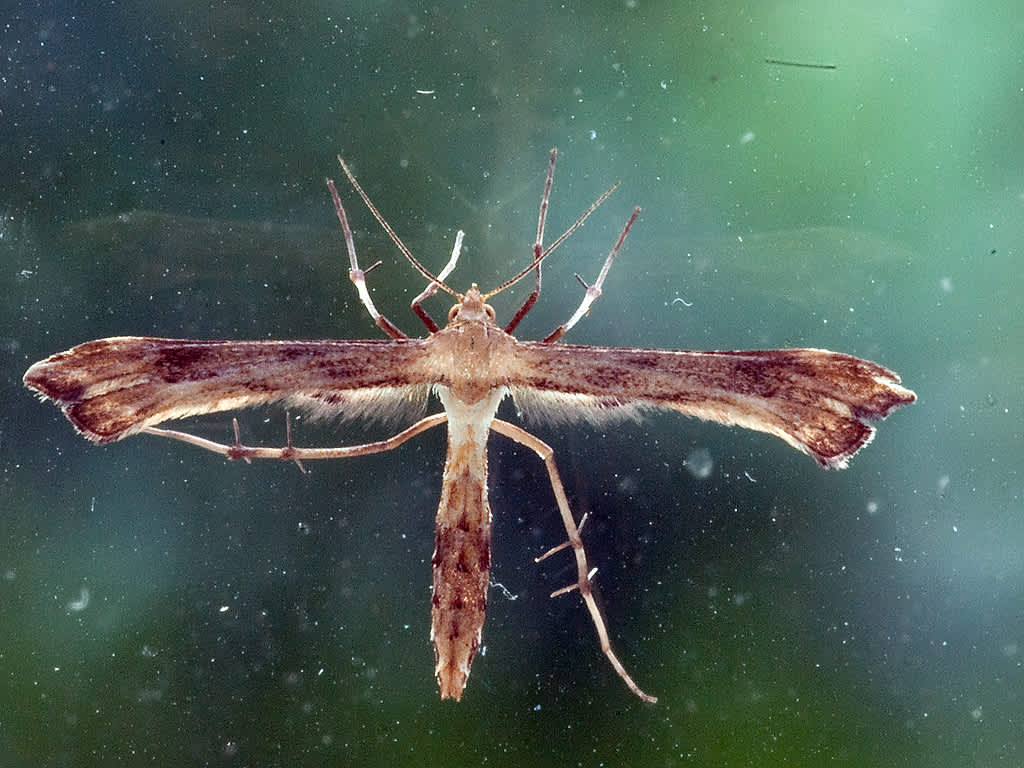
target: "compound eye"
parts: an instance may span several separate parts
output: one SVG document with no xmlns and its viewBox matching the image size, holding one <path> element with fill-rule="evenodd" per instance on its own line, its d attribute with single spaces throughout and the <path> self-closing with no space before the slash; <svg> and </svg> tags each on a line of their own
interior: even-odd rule
<svg viewBox="0 0 1024 768">
<path fill-rule="evenodd" d="M 495 321 L 496 317 L 496 313 L 493 307 L 489 304 L 485 304 L 484 307 L 486 313 L 491 321 Z"/>
<path fill-rule="evenodd" d="M 448 313 L 448 323 L 453 322 L 457 315 L 461 307 L 461 304 L 456 304 L 451 307 Z"/>
</svg>

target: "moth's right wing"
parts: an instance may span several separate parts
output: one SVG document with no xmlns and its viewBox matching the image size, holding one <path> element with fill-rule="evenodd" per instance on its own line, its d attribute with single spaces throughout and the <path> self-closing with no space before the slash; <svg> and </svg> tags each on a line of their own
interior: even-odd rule
<svg viewBox="0 0 1024 768">
<path fill-rule="evenodd" d="M 516 375 L 509 388 L 518 405 L 527 415 L 555 421 L 576 418 L 596 421 L 652 409 L 670 409 L 700 418 L 774 434 L 828 468 L 844 468 L 851 457 L 872 439 L 875 430 L 867 421 L 885 418 L 893 409 L 915 401 L 915 393 L 900 385 L 900 376 L 883 366 L 845 354 L 819 349 L 788 349 L 736 351 L 680 351 L 590 347 L 522 341 L 516 347 Z"/>
</svg>

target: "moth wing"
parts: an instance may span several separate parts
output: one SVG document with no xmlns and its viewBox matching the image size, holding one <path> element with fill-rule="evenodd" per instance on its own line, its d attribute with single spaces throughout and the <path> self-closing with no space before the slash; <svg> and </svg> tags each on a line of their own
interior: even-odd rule
<svg viewBox="0 0 1024 768">
<path fill-rule="evenodd" d="M 917 395 L 899 384 L 900 376 L 882 366 L 849 355 L 818 349 L 800 349 L 696 352 L 574 346 L 525 341 L 516 347 L 516 380 L 510 388 L 517 406 L 528 417 L 557 422 L 580 418 L 599 423 L 610 418 L 635 417 L 650 409 L 671 409 L 694 417 L 774 434 L 828 468 L 844 468 L 852 456 L 872 439 L 875 430 L 867 421 L 883 418 L 896 408 L 914 401 Z"/>
<path fill-rule="evenodd" d="M 201 341 L 144 337 L 113 337 L 84 343 L 32 365 L 24 376 L 25 384 L 44 398 L 53 400 L 82 434 L 93 442 L 108 443 L 172 419 L 279 402 L 301 407 L 318 415 L 336 414 L 346 417 L 387 418 L 409 410 L 422 409 L 432 383 L 423 364 L 426 353 L 425 341 L 414 339 L 374 341 Z"/>
</svg>

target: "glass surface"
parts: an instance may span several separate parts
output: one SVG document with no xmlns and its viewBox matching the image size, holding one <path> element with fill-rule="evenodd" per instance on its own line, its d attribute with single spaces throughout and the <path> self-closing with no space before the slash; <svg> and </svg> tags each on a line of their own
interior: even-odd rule
<svg viewBox="0 0 1024 768">
<path fill-rule="evenodd" d="M 4 362 L 0 447 L 4 533 L 0 543 L 0 762 L 6 765 L 602 765 L 987 766 L 1023 762 L 1024 522 L 1022 499 L 1024 119 L 1024 20 L 1016 3 L 784 3 L 347 3 L 321 2 L 10 4 L 0 31 L 5 66 L 0 74 L 0 353 Z M 597 272 L 634 204 L 644 208 L 594 308 L 567 342 L 669 348 L 826 347 L 867 357 L 897 370 L 921 400 L 893 415 L 847 471 L 827 473 L 777 439 L 664 414 L 609 427 L 526 425 L 552 446 L 576 514 L 591 514 L 584 535 L 614 647 L 655 706 L 634 699 L 602 657 L 588 616 L 576 596 L 546 597 L 573 578 L 568 555 L 532 562 L 564 536 L 540 460 L 497 435 L 490 440 L 494 571 L 484 642 L 461 703 L 439 702 L 428 635 L 433 521 L 444 457 L 443 428 L 383 455 L 329 463 L 230 463 L 200 450 L 146 436 L 95 448 L 20 384 L 28 364 L 82 341 L 116 334 L 211 338 L 379 338 L 347 279 L 347 257 L 323 179 L 336 179 L 355 232 L 377 306 L 411 335 L 425 332 L 406 304 L 424 286 L 347 186 L 334 157 L 342 152 L 383 214 L 429 268 L 441 268 L 461 227 L 467 238 L 453 287 L 493 287 L 528 263 L 550 146 L 560 148 L 547 235 L 550 241 L 615 180 L 623 186 L 547 263 L 542 298 L 517 335 L 540 339 L 569 316 Z M 386 436 L 397 427 L 295 421 L 298 445 L 350 444 Z M 282 409 L 240 413 L 246 439 L 284 443 Z M 230 441 L 228 414 L 188 426 Z M 499 318 L 509 318 L 528 286 L 495 298 Z M 428 307 L 441 320 L 450 304 L 439 296 Z"/>
</svg>

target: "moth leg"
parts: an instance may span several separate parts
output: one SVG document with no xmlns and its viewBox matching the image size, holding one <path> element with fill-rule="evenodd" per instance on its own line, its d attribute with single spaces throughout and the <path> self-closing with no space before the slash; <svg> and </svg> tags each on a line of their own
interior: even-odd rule
<svg viewBox="0 0 1024 768">
<path fill-rule="evenodd" d="M 535 277 L 534 288 L 503 330 L 511 335 L 522 319 L 532 308 L 538 299 L 541 288 L 541 267 L 540 262 L 543 255 L 543 239 L 556 159 L 558 150 L 554 147 L 550 152 L 549 166 L 539 211 L 537 233 L 533 250 L 533 258 Z"/>
<path fill-rule="evenodd" d="M 513 424 L 496 419 L 491 424 L 492 429 L 534 451 L 544 462 L 568 538 L 567 546 L 572 548 L 577 566 L 577 582 L 553 593 L 552 597 L 574 590 L 578 590 L 590 614 L 596 630 L 601 648 L 615 670 L 632 692 L 645 701 L 655 703 L 656 698 L 643 692 L 632 679 L 612 650 L 604 621 L 592 591 L 590 580 L 594 572 L 589 571 L 584 547 L 553 458 L 553 449 L 538 438 Z"/>
<path fill-rule="evenodd" d="M 614 191 L 619 185 L 618 181 L 598 197 L 589 207 L 570 227 L 549 246 L 541 252 L 535 247 L 534 252 L 535 259 L 526 267 L 518 273 L 484 295 L 485 299 L 494 296 L 515 284 L 527 274 L 532 271 L 536 271 L 540 263 L 546 258 L 581 226 L 585 221 Z M 505 328 L 507 333 L 516 326 L 532 305 L 529 296 L 527 300 Z M 536 290 L 539 296 L 539 275 Z"/>
<path fill-rule="evenodd" d="M 436 293 L 439 287 L 437 282 L 431 281 L 425 289 L 411 302 L 410 307 L 425 325 L 430 333 L 436 333 L 440 327 L 422 306 L 422 302 Z M 456 235 L 455 243 L 449 261 L 437 276 L 437 281 L 443 281 L 454 270 L 459 257 L 464 236 L 464 232 L 460 229 Z"/>
<path fill-rule="evenodd" d="M 338 155 L 338 161 L 352 186 L 364 203 L 395 245 L 415 269 L 428 279 L 433 289 L 428 286 L 428 291 L 436 291 L 438 287 L 453 296 L 456 300 L 461 301 L 462 297 L 443 282 L 441 277 L 435 276 L 420 263 L 398 236 L 379 211 L 362 188 L 342 157 Z M 359 270 L 355 260 L 355 253 L 343 208 L 332 181 L 328 179 L 328 184 L 339 219 L 346 234 L 346 240 L 349 250 L 351 265 L 350 278 L 355 283 L 361 299 L 378 325 L 393 338 L 407 338 L 404 334 L 373 307 L 365 288 L 364 277 L 366 273 Z M 417 313 L 433 334 L 438 329 L 435 322 L 417 311 Z M 449 263 L 453 269 L 458 256 L 454 254 Z M 456 250 L 461 249 L 461 234 L 457 239 Z"/>
<path fill-rule="evenodd" d="M 409 439 L 448 420 L 444 412 L 425 417 L 391 437 L 384 440 L 352 446 L 323 448 L 298 448 L 291 445 L 290 429 L 286 447 L 278 448 L 242 445 L 237 419 L 233 420 L 235 432 L 235 443 L 230 445 L 214 441 L 185 432 L 154 427 L 146 427 L 140 432 L 178 440 L 208 450 L 233 460 L 271 459 L 294 461 L 347 458 L 385 452 L 396 448 Z"/>
<path fill-rule="evenodd" d="M 337 191 L 332 180 L 328 179 L 327 185 L 330 192 L 337 216 L 341 224 L 350 261 L 349 278 L 355 286 L 361 301 L 377 326 L 393 339 L 407 339 L 409 337 L 377 310 L 368 292 L 365 281 L 365 275 L 381 263 L 377 262 L 366 270 L 359 268 L 352 232 L 347 220 L 346 214 Z"/>
<path fill-rule="evenodd" d="M 603 284 L 614 260 L 622 246 L 631 227 L 642 209 L 635 207 L 632 214 L 623 229 L 615 245 L 606 258 L 598 276 L 593 285 L 587 285 L 577 273 L 577 279 L 585 289 L 584 297 L 576 311 L 566 323 L 558 327 L 542 341 L 547 342 L 554 342 L 561 338 L 585 316 L 594 302 L 600 297 Z"/>
</svg>

